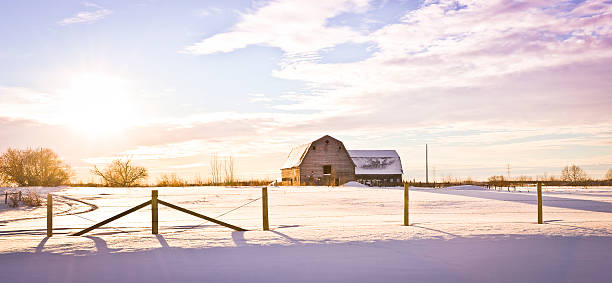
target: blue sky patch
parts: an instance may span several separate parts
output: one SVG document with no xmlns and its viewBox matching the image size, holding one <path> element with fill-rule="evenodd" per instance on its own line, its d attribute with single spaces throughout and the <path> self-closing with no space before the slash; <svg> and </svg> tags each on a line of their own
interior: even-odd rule
<svg viewBox="0 0 612 283">
<path fill-rule="evenodd" d="M 337 45 L 332 48 L 329 48 L 319 51 L 321 58 L 322 63 L 348 63 L 362 61 L 366 59 L 371 57 L 373 53 L 377 52 L 377 48 L 375 44 L 371 42 L 365 43 L 345 43 Z"/>
</svg>

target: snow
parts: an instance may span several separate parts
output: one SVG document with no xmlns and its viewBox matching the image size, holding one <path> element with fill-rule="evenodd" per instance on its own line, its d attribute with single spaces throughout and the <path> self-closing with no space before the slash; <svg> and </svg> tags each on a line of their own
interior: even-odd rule
<svg viewBox="0 0 612 283">
<path fill-rule="evenodd" d="M 384 157 L 395 158 L 399 157 L 399 156 L 395 150 L 348 150 L 349 155 L 353 158 L 354 157 Z"/>
<path fill-rule="evenodd" d="M 80 237 L 68 235 L 150 199 L 152 188 L 54 188 L 55 236 L 45 238 L 45 207 L 10 209 L 0 203 L 0 272 L 3 282 L 200 282 L 204 281 L 265 282 L 365 282 L 608 282 L 612 272 L 612 258 L 609 253 L 612 242 L 612 187 L 600 187 L 589 189 L 544 189 L 544 224 L 537 225 L 536 197 L 534 191 L 496 191 L 473 186 L 463 186 L 443 189 L 410 188 L 410 226 L 403 226 L 403 190 L 397 189 L 348 187 L 268 187 L 270 231 L 261 231 L 261 187 L 222 188 L 218 187 L 158 188 L 160 199 L 249 230 L 245 232 L 237 232 L 162 206 L 159 210 L 159 235 L 151 235 L 151 210 L 147 207 Z M 250 205 L 231 210 L 254 200 Z"/>
<path fill-rule="evenodd" d="M 482 187 L 473 185 L 462 185 L 458 186 L 454 186 L 446 188 L 446 189 L 453 190 L 486 190 Z"/>
<path fill-rule="evenodd" d="M 292 168 L 300 165 L 301 162 L 305 154 L 309 147 L 310 147 L 311 143 L 307 143 L 302 145 L 301 145 L 292 149 L 285 163 L 281 168 L 282 169 Z"/>
<path fill-rule="evenodd" d="M 355 181 L 351 181 L 349 182 L 348 182 L 342 185 L 344 187 L 357 187 L 364 188 L 368 187 L 368 186 Z"/>
<path fill-rule="evenodd" d="M 403 171 L 400 158 L 395 150 L 348 150 L 349 154 L 356 166 L 355 170 L 355 174 L 402 174 Z"/>
</svg>

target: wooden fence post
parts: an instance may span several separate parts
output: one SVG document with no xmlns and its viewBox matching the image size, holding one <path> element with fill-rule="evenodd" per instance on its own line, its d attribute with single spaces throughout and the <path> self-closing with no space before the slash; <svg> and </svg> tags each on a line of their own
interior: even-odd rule
<svg viewBox="0 0 612 283">
<path fill-rule="evenodd" d="M 268 200 L 267 187 L 263 187 L 262 190 L 262 203 L 263 223 L 263 230 L 268 232 L 269 228 L 268 209 Z"/>
<path fill-rule="evenodd" d="M 22 201 L 22 193 L 23 192 L 19 191 L 18 198 L 19 201 Z"/>
<path fill-rule="evenodd" d="M 542 191 L 541 182 L 538 182 L 537 185 L 537 198 L 538 216 L 538 224 L 543 224 L 543 220 L 542 201 Z"/>
<path fill-rule="evenodd" d="M 52 195 L 49 193 L 47 196 L 47 237 L 51 237 L 53 234 L 52 226 L 53 208 Z"/>
<path fill-rule="evenodd" d="M 8 193 L 9 192 L 5 191 L 5 204 L 9 203 L 7 202 L 8 200 Z"/>
<path fill-rule="evenodd" d="M 404 226 L 409 226 L 409 188 L 408 184 L 404 184 Z"/>
<path fill-rule="evenodd" d="M 152 234 L 158 234 L 158 190 L 152 190 L 152 199 L 151 203 L 152 207 Z"/>
</svg>

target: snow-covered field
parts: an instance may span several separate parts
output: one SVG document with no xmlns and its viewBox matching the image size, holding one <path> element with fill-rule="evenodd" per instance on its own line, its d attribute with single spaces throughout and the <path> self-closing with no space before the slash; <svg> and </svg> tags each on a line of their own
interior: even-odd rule
<svg viewBox="0 0 612 283">
<path fill-rule="evenodd" d="M 608 282 L 612 275 L 612 193 L 611 187 L 544 189 L 544 224 L 537 225 L 536 197 L 533 188 L 520 188 L 515 192 L 486 190 L 471 185 L 444 189 L 410 188 L 410 227 L 403 226 L 403 188 L 321 187 L 268 187 L 271 231 L 262 231 L 261 188 L 250 187 L 232 188 L 210 187 L 158 188 L 160 199 L 249 230 L 245 232 L 237 232 L 160 205 L 159 216 L 159 235 L 151 235 L 151 209 L 147 207 L 80 237 L 69 235 L 150 199 L 152 188 L 38 188 L 54 194 L 54 237 L 46 238 L 46 208 L 9 208 L 0 201 L 0 277 L 3 282 L 169 282 L 235 281 L 250 282 L 310 282 L 314 281 L 417 282 Z M 233 209 L 253 201 L 244 207 Z"/>
</svg>

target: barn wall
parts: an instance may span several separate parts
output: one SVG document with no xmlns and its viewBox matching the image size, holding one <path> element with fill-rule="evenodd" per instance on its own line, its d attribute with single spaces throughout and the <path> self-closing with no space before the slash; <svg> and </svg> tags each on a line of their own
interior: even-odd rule
<svg viewBox="0 0 612 283">
<path fill-rule="evenodd" d="M 355 168 L 342 142 L 330 137 L 325 137 L 312 143 L 300 166 L 300 185 L 341 185 L 349 181 L 355 180 Z M 323 175 L 323 165 L 331 165 L 331 175 Z"/>
<path fill-rule="evenodd" d="M 282 185 L 299 185 L 300 183 L 300 168 L 294 167 L 296 168 L 293 168 L 281 169 Z"/>
<path fill-rule="evenodd" d="M 372 186 L 402 186 L 402 174 L 357 174 L 355 178 L 360 183 Z"/>
</svg>

